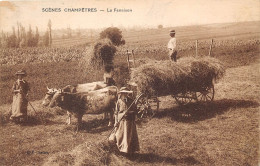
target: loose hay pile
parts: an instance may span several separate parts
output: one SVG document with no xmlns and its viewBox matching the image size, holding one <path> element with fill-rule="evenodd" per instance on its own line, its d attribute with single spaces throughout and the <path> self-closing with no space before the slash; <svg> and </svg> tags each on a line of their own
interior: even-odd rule
<svg viewBox="0 0 260 166">
<path fill-rule="evenodd" d="M 214 58 L 208 57 L 199 58 L 187 57 L 180 60 L 176 63 L 169 61 L 155 61 L 142 65 L 137 68 L 131 73 L 131 77 L 130 82 L 136 82 L 138 91 L 143 93 L 152 95 L 156 94 L 161 95 L 165 95 L 176 94 L 181 92 L 194 91 L 199 91 L 202 87 L 206 87 L 211 85 L 213 80 L 218 80 L 224 76 L 225 69 L 222 63 L 218 60 Z"/>
<path fill-rule="evenodd" d="M 84 62 L 83 62 L 88 68 L 92 68 L 97 69 L 104 65 L 105 66 L 113 66 L 113 61 L 116 50 L 116 48 L 109 39 L 103 39 L 98 41 L 88 48 L 86 54 Z"/>
<path fill-rule="evenodd" d="M 110 155 L 116 151 L 108 142 L 109 141 L 102 141 L 90 142 L 86 142 L 83 144 L 81 144 L 70 151 L 66 152 L 61 152 L 53 155 L 48 158 L 43 165 L 45 166 L 54 165 L 109 165 L 110 161 Z"/>
</svg>

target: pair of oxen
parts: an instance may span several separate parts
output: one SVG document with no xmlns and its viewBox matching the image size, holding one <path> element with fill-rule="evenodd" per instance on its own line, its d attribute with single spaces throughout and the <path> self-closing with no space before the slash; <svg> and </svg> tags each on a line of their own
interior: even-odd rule
<svg viewBox="0 0 260 166">
<path fill-rule="evenodd" d="M 118 90 L 116 86 L 108 86 L 103 82 L 91 82 L 93 83 L 79 84 L 75 86 L 69 85 L 61 89 L 47 88 L 49 90 L 46 94 L 42 103 L 43 106 L 47 106 L 52 107 L 58 106 L 67 111 L 68 118 L 67 120 L 67 124 L 71 124 L 71 115 L 74 114 L 77 119 L 77 128 L 80 128 L 82 123 L 82 118 L 84 114 L 99 114 L 104 113 L 104 118 L 106 114 L 110 114 L 109 119 L 109 126 L 111 126 L 113 122 L 113 115 L 117 98 L 117 92 Z"/>
</svg>

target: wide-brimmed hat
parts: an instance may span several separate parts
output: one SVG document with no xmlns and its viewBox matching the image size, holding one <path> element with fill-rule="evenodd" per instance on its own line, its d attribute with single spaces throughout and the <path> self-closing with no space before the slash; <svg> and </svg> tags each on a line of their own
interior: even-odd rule
<svg viewBox="0 0 260 166">
<path fill-rule="evenodd" d="M 27 74 L 25 70 L 20 70 L 16 72 L 15 75 L 22 75 L 26 76 Z"/>
<path fill-rule="evenodd" d="M 175 30 L 171 30 L 170 33 L 171 34 L 175 34 Z"/>
<path fill-rule="evenodd" d="M 118 94 L 123 93 L 133 93 L 133 91 L 131 91 L 125 87 L 121 87 L 119 92 L 118 93 Z"/>
</svg>

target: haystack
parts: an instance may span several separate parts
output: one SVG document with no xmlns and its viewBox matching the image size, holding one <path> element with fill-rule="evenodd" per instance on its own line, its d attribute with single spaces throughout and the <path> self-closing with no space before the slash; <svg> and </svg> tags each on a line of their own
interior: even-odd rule
<svg viewBox="0 0 260 166">
<path fill-rule="evenodd" d="M 138 67 L 131 73 L 131 77 L 130 82 L 135 82 L 139 91 L 143 93 L 152 95 L 156 94 L 161 95 L 165 95 L 176 94 L 181 92 L 192 91 L 199 91 L 203 87 L 211 85 L 213 80 L 217 80 L 223 77 L 225 69 L 222 63 L 218 60 L 214 58 L 208 57 L 198 58 L 188 57 L 181 59 L 176 63 L 169 61 L 155 61 L 142 65 Z"/>
<path fill-rule="evenodd" d="M 88 48 L 87 47 L 86 57 L 85 55 L 84 65 L 87 65 L 87 68 L 92 68 L 97 69 L 104 66 L 113 66 L 113 61 L 116 50 L 116 48 L 109 39 L 103 39 L 98 41 Z"/>
</svg>

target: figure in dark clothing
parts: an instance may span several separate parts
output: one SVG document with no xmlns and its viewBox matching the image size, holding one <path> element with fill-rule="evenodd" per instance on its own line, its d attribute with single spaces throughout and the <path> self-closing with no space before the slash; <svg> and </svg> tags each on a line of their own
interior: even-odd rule
<svg viewBox="0 0 260 166">
<path fill-rule="evenodd" d="M 28 96 L 29 88 L 30 90 L 28 82 L 23 79 L 26 75 L 26 72 L 23 70 L 19 70 L 21 71 L 16 72 L 16 76 L 18 77 L 17 81 L 14 82 L 12 89 L 13 96 L 13 100 L 11 114 L 10 120 L 14 120 L 23 121 L 26 119 L 27 119 L 27 111 L 28 101 L 26 97 Z"/>
</svg>

